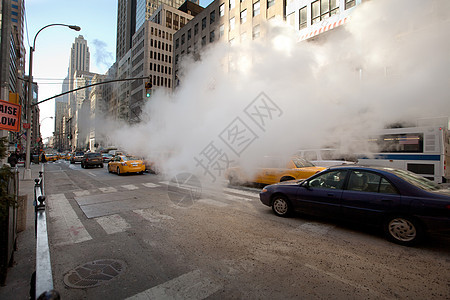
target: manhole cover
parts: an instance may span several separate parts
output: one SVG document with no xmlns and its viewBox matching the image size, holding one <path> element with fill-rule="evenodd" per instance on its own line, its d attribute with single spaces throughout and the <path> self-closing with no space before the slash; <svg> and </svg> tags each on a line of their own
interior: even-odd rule
<svg viewBox="0 0 450 300">
<path fill-rule="evenodd" d="M 126 267 L 125 263 L 123 261 L 111 259 L 101 259 L 103 260 L 98 260 L 81 265 L 70 271 L 64 276 L 64 282 L 68 287 L 75 288 L 88 288 L 97 286 L 116 277 L 124 271 L 125 271 Z"/>
</svg>

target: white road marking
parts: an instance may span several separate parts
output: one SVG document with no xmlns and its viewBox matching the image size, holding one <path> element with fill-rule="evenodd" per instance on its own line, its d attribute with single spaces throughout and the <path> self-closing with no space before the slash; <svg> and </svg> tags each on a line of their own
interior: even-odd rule
<svg viewBox="0 0 450 300">
<path fill-rule="evenodd" d="M 248 199 L 250 198 L 235 196 L 236 195 L 225 194 L 227 199 L 229 200 L 241 202 L 244 201 L 248 201 L 250 202 L 254 200 Z"/>
<path fill-rule="evenodd" d="M 228 204 L 221 202 L 210 199 L 200 199 L 196 201 L 198 201 L 198 202 L 207 204 L 216 206 L 220 207 L 224 207 L 228 206 Z"/>
<path fill-rule="evenodd" d="M 214 281 L 210 278 L 203 276 L 201 270 L 196 270 L 182 275 L 176 278 L 154 287 L 126 299 L 140 300 L 147 299 L 203 299 L 207 298 L 221 289 L 222 285 Z"/>
<path fill-rule="evenodd" d="M 103 187 L 105 188 L 100 188 L 98 189 L 104 193 L 112 193 L 117 192 L 117 189 L 113 187 Z"/>
<path fill-rule="evenodd" d="M 77 197 L 90 195 L 90 191 L 88 190 L 83 190 L 79 191 L 74 191 L 75 196 L 77 196 Z"/>
<path fill-rule="evenodd" d="M 146 187 L 153 188 L 161 186 L 153 183 L 142 183 L 142 185 L 144 185 Z"/>
<path fill-rule="evenodd" d="M 112 215 L 95 218 L 99 225 L 104 229 L 107 234 L 111 234 L 120 232 L 124 232 L 126 229 L 131 228 L 131 225 L 126 222 L 120 215 L 116 214 Z"/>
<path fill-rule="evenodd" d="M 49 195 L 47 203 L 49 208 L 49 213 L 50 223 L 52 223 L 52 230 L 55 232 L 52 235 L 52 244 L 57 245 L 65 245 L 84 242 L 92 239 L 73 209 L 64 194 L 56 194 L 54 195 Z"/>
<path fill-rule="evenodd" d="M 138 210 L 133 210 L 133 212 L 139 215 L 143 218 L 151 222 L 159 222 L 162 220 L 174 220 L 174 218 L 170 216 L 161 214 L 158 212 L 154 211 L 150 209 L 140 209 Z"/>
<path fill-rule="evenodd" d="M 122 185 L 122 187 L 128 190 L 134 190 L 138 189 L 138 187 L 134 185 L 130 184 L 131 185 Z"/>
<path fill-rule="evenodd" d="M 314 266 L 309 264 L 305 264 L 304 266 L 310 269 L 314 270 L 318 272 L 323 273 L 330 277 L 335 279 L 336 280 L 360 290 L 366 291 L 380 299 L 394 299 L 387 297 L 387 296 L 369 288 L 366 286 L 361 285 L 355 282 L 353 282 L 338 275 L 324 270 L 322 270 Z"/>
<path fill-rule="evenodd" d="M 243 190 L 228 188 L 224 188 L 224 191 L 227 192 L 249 196 L 255 198 L 259 198 L 259 196 L 258 192 L 243 191 Z"/>
<path fill-rule="evenodd" d="M 87 173 L 92 176 L 97 177 L 97 175 L 93 174 L 95 173 L 89 172 Z"/>
<path fill-rule="evenodd" d="M 169 185 L 169 181 L 162 181 L 158 183 L 165 185 Z"/>
</svg>

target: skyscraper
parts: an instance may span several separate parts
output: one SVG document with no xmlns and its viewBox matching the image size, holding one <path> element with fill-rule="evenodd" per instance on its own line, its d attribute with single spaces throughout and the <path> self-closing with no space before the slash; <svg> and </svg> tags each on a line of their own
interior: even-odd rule
<svg viewBox="0 0 450 300">
<path fill-rule="evenodd" d="M 118 0 L 117 25 L 116 50 L 116 60 L 117 62 L 126 54 L 129 49 L 131 49 L 132 37 L 135 32 L 136 12 L 136 0 Z"/>
</svg>

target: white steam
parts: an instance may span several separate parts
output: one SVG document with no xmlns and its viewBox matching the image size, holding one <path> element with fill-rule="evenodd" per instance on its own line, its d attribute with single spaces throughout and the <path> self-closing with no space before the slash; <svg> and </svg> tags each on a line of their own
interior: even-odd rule
<svg viewBox="0 0 450 300">
<path fill-rule="evenodd" d="M 348 23 L 311 42 L 298 42 L 298 33 L 282 22 L 266 24 L 267 36 L 252 42 L 235 45 L 217 43 L 202 52 L 200 62 L 188 57 L 182 62 L 183 70 L 180 75 L 180 85 L 172 96 L 157 88 L 144 111 L 149 120 L 132 127 L 122 127 L 113 133 L 114 142 L 126 151 L 158 161 L 165 172 L 171 175 L 184 171 L 205 176 L 205 172 L 196 160 L 211 142 L 232 160 L 248 167 L 256 166 L 264 154 L 290 155 L 300 149 L 338 145 L 353 152 L 351 140 L 356 136 L 363 136 L 390 123 L 406 121 L 413 122 L 417 119 L 450 115 L 450 16 L 450 1 L 430 1 L 428 6 L 420 0 L 378 0 L 366 2 L 355 9 Z M 220 139 L 220 135 L 238 116 L 258 137 L 238 156 Z M 263 91 L 282 111 L 281 116 L 275 115 L 268 119 L 263 131 L 243 111 Z"/>
</svg>

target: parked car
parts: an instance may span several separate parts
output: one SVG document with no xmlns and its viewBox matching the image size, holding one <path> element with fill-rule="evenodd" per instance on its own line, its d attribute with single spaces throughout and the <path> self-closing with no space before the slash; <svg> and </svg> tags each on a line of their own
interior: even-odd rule
<svg viewBox="0 0 450 300">
<path fill-rule="evenodd" d="M 114 156 L 108 153 L 102 153 L 101 156 L 102 154 L 102 159 L 104 163 L 108 163 L 113 157 Z"/>
<path fill-rule="evenodd" d="M 82 168 L 95 167 L 103 167 L 103 159 L 101 153 L 91 152 L 89 153 L 85 153 L 81 161 L 81 166 Z"/>
<path fill-rule="evenodd" d="M 236 184 L 249 182 L 267 184 L 272 184 L 284 181 L 300 179 L 305 179 L 325 169 L 322 167 L 317 167 L 313 164 L 305 159 L 298 156 L 294 156 L 289 159 L 278 157 L 265 156 L 263 160 L 260 167 L 259 167 L 254 175 L 248 175 L 239 167 L 232 167 L 227 170 L 225 176 L 230 182 L 230 184 Z"/>
<path fill-rule="evenodd" d="M 116 155 L 108 164 L 108 172 L 114 172 L 118 174 L 119 175 L 126 173 L 140 173 L 140 174 L 144 173 L 145 169 L 145 165 L 143 161 L 132 156 Z"/>
<path fill-rule="evenodd" d="M 263 204 L 270 206 L 276 215 L 284 217 L 289 216 L 293 211 L 336 219 L 341 219 L 373 225 L 381 226 L 389 240 L 402 245 L 412 245 L 422 240 L 426 232 L 438 232 L 446 234 L 450 234 L 450 190 L 409 171 L 379 167 L 340 166 L 330 168 L 303 181 L 294 181 L 266 186 L 260 193 L 260 199 Z"/>
<path fill-rule="evenodd" d="M 77 162 L 80 162 L 81 164 L 81 161 L 84 155 L 84 152 L 80 151 L 75 151 L 77 152 L 72 152 L 71 154 L 70 163 L 73 164 Z"/>
</svg>

